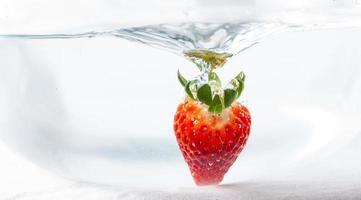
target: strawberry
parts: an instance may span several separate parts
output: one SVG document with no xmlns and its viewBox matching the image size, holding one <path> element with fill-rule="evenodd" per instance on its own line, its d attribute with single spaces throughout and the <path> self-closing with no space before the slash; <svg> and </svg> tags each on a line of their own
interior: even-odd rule
<svg viewBox="0 0 361 200">
<path fill-rule="evenodd" d="M 233 164 L 244 147 L 248 138 L 250 132 L 251 120 L 250 114 L 247 108 L 236 101 L 243 89 L 245 76 L 242 72 L 232 79 L 225 89 L 221 89 L 221 81 L 217 75 L 213 70 L 220 66 L 213 61 L 224 64 L 217 59 L 226 55 L 205 51 L 195 51 L 187 53 L 193 53 L 192 58 L 203 73 L 200 77 L 190 81 L 186 80 L 178 70 L 178 79 L 185 88 L 187 96 L 183 102 L 178 106 L 174 119 L 174 129 L 177 141 L 184 158 L 189 167 L 194 180 L 197 185 L 213 185 L 218 184 L 222 181 L 225 174 Z"/>
</svg>

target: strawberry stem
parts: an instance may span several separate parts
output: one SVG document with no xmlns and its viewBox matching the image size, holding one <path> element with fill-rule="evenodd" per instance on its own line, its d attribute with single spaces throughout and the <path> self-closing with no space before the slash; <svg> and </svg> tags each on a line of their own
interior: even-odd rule
<svg viewBox="0 0 361 200">
<path fill-rule="evenodd" d="M 211 70 L 222 67 L 226 63 L 229 58 L 233 56 L 232 54 L 226 53 L 217 53 L 212 51 L 202 50 L 192 50 L 184 52 L 185 56 L 187 57 L 198 66 L 198 65 L 202 66 L 202 63 L 206 63 L 207 65 L 211 66 Z"/>
</svg>

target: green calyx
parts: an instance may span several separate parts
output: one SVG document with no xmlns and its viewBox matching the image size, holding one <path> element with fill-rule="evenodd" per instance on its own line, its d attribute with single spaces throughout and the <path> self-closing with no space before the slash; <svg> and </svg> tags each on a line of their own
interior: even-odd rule
<svg viewBox="0 0 361 200">
<path fill-rule="evenodd" d="M 211 70 L 208 74 L 208 79 L 205 83 L 198 80 L 197 79 L 188 81 L 178 70 L 178 79 L 179 81 L 185 89 L 187 95 L 191 98 L 200 102 L 204 104 L 208 107 L 208 111 L 215 114 L 219 114 L 223 112 L 223 110 L 231 106 L 233 102 L 237 100 L 240 96 L 243 90 L 244 86 L 245 78 L 245 73 L 241 72 L 227 84 L 225 88 L 222 88 L 221 81 L 216 73 Z"/>
<path fill-rule="evenodd" d="M 241 72 L 227 84 L 225 88 L 222 88 L 222 84 L 220 79 L 214 71 L 215 70 L 222 67 L 232 55 L 228 53 L 218 53 L 213 51 L 203 50 L 190 50 L 184 52 L 184 55 L 198 67 L 202 74 L 195 79 L 188 81 L 178 70 L 178 79 L 184 88 L 186 93 L 189 97 L 206 105 L 208 109 L 208 111 L 215 114 L 219 114 L 223 112 L 223 110 L 231 106 L 233 102 L 237 100 L 240 96 L 243 90 L 244 86 L 245 76 L 243 72 Z"/>
</svg>

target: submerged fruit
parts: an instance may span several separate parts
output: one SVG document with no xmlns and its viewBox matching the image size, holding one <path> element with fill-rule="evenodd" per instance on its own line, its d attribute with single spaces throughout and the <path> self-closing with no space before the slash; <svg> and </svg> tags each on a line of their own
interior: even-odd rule
<svg viewBox="0 0 361 200">
<path fill-rule="evenodd" d="M 186 162 L 189 166 L 192 175 L 197 185 L 204 185 L 217 184 L 221 182 L 225 174 L 237 158 L 239 154 L 242 150 L 249 136 L 251 120 L 249 112 L 246 107 L 235 101 L 230 108 L 225 110 L 219 115 L 208 112 L 201 103 L 189 98 L 187 98 L 184 102 L 179 105 L 174 120 L 174 129 L 178 143 Z"/>
<path fill-rule="evenodd" d="M 211 53 L 208 51 L 193 51 L 185 55 L 194 57 L 190 59 L 196 63 L 202 74 L 195 79 L 189 81 L 178 72 L 178 79 L 183 86 L 188 97 L 179 105 L 174 118 L 174 129 L 180 149 L 189 167 L 194 180 L 197 185 L 210 185 L 219 184 L 244 147 L 249 136 L 251 124 L 251 119 L 250 114 L 247 108 L 236 101 L 240 96 L 244 87 L 245 75 L 241 72 L 223 89 L 220 79 L 217 74 L 213 71 L 224 64 L 230 55 L 224 54 Z"/>
</svg>

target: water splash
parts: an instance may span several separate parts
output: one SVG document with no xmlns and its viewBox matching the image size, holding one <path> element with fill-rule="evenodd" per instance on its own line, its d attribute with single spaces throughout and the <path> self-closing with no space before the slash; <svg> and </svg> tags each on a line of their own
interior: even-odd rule
<svg viewBox="0 0 361 200">
<path fill-rule="evenodd" d="M 34 35 L 30 34 L 14 34 L 0 35 L 0 38 L 34 39 L 59 39 L 82 38 L 89 38 L 105 36 L 116 37 L 138 42 L 151 46 L 168 50 L 177 54 L 183 54 L 184 51 L 195 50 L 207 50 L 220 53 L 225 52 L 236 54 L 258 43 L 261 39 L 270 34 L 281 30 L 286 26 L 280 23 L 223 23 L 219 24 L 215 23 L 183 23 L 179 24 L 162 24 L 138 27 L 101 31 L 92 31 L 75 34 L 38 34 Z"/>
<path fill-rule="evenodd" d="M 329 28 L 352 27 L 360 27 L 361 25 L 357 23 L 352 24 L 342 23 L 337 24 L 333 23 L 317 24 L 294 24 L 262 22 L 254 22 L 250 23 L 189 23 L 167 24 L 161 24 L 137 27 L 125 28 L 110 30 L 91 31 L 73 34 L 60 33 L 50 34 L 6 34 L 0 35 L 0 38 L 33 39 L 61 39 L 82 38 L 105 37 L 116 37 L 142 43 L 154 47 L 163 49 L 181 55 L 186 51 L 197 50 L 205 50 L 220 53 L 227 53 L 235 55 L 249 48 L 263 40 L 267 36 L 271 34 L 283 31 L 290 31 L 316 29 Z"/>
<path fill-rule="evenodd" d="M 168 24 L 164 24 L 153 26 L 149 26 L 126 29 L 120 29 L 113 32 L 113 35 L 119 37 L 147 44 L 148 45 L 164 48 L 172 51 L 178 53 L 191 50 L 207 50 L 219 53 L 227 52 L 235 55 L 236 54 L 254 45 L 267 35 L 282 30 L 285 26 L 279 23 L 224 23 L 220 24 L 206 23 L 184 23 L 182 24 L 176 24 L 172 25 Z"/>
</svg>

